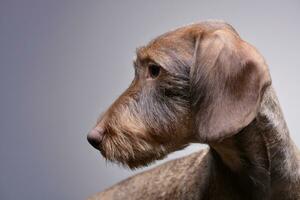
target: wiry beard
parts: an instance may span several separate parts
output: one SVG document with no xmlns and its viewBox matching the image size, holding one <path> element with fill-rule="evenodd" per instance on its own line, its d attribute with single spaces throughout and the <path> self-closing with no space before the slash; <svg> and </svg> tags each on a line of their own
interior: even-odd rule
<svg viewBox="0 0 300 200">
<path fill-rule="evenodd" d="M 185 147 L 188 143 L 187 132 L 183 131 L 187 124 L 180 123 L 169 123 L 171 125 L 151 123 L 151 121 L 144 122 L 143 118 L 139 116 L 137 111 L 133 109 L 133 105 L 130 105 L 131 109 L 130 111 L 124 104 L 119 108 L 118 114 L 110 117 L 110 119 L 106 124 L 106 133 L 103 138 L 100 150 L 103 156 L 109 161 L 126 166 L 132 169 L 148 165 L 157 160 L 163 159 L 168 154 L 174 151 Z M 178 124 L 181 128 L 176 127 L 176 124 Z M 148 126 L 152 124 L 152 128 Z M 153 126 L 157 124 L 157 128 Z"/>
<path fill-rule="evenodd" d="M 115 135 L 111 135 L 107 134 L 103 139 L 102 147 L 100 150 L 103 156 L 108 160 L 115 163 L 120 164 L 126 167 L 127 166 L 132 169 L 138 168 L 143 166 L 147 166 L 156 160 L 163 159 L 169 152 L 163 145 L 150 143 L 144 139 L 140 137 L 136 137 L 132 134 L 121 133 L 117 136 Z"/>
</svg>

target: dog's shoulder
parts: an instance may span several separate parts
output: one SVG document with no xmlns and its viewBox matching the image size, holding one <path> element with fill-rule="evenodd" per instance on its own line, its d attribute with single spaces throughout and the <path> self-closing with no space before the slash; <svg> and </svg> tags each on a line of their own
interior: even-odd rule
<svg viewBox="0 0 300 200">
<path fill-rule="evenodd" d="M 120 182 L 112 187 L 89 198 L 89 200 L 95 200 L 99 199 L 103 200 L 112 199 L 116 200 L 121 199 L 142 199 L 146 200 L 155 199 L 171 199 L 181 199 L 181 197 L 186 197 L 190 195 L 190 199 L 199 199 L 201 193 L 201 188 L 204 188 L 209 171 L 208 169 L 210 164 L 210 156 L 209 149 L 206 149 L 199 151 L 178 159 L 172 160 L 147 171 L 138 174 Z"/>
</svg>

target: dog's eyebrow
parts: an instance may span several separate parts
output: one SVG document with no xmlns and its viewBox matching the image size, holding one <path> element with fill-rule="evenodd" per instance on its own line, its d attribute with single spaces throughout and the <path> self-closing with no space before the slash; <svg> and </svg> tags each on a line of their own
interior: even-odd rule
<svg viewBox="0 0 300 200">
<path fill-rule="evenodd" d="M 158 65 L 167 71 L 169 70 L 160 62 L 155 59 L 150 55 L 142 51 L 146 50 L 145 49 L 145 47 L 139 47 L 141 48 L 137 48 L 136 53 L 136 57 L 133 61 L 133 64 L 135 68 L 140 68 L 138 67 L 146 66 L 150 64 L 153 64 Z"/>
<path fill-rule="evenodd" d="M 134 68 L 141 68 L 145 67 L 149 65 L 157 65 L 164 69 L 164 70 L 169 71 L 168 68 L 165 67 L 162 63 L 158 62 L 150 57 L 149 57 L 142 59 L 142 60 L 138 58 L 135 60 L 133 60 L 133 64 Z"/>
<path fill-rule="evenodd" d="M 145 47 L 141 46 L 143 47 L 140 47 L 136 48 L 136 52 L 135 50 L 136 54 L 136 60 L 140 60 L 138 59 L 145 57 L 145 52 L 144 54 Z"/>
</svg>

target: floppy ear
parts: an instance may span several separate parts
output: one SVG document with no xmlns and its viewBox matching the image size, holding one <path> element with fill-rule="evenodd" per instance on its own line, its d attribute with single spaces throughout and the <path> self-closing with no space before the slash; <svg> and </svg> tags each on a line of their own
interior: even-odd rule
<svg viewBox="0 0 300 200">
<path fill-rule="evenodd" d="M 237 133 L 251 122 L 256 116 L 265 87 L 271 84 L 268 68 L 263 59 L 256 49 L 241 39 L 234 31 L 224 29 L 207 33 L 203 33 L 198 38 L 195 47 L 194 58 L 194 62 L 190 72 L 191 83 L 192 107 L 194 113 L 196 133 L 200 142 L 208 143 L 218 141 Z"/>
</svg>

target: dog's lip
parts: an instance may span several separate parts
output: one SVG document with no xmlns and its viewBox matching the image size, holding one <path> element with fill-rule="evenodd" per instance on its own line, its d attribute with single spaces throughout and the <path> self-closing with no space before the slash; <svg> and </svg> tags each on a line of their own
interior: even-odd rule
<svg viewBox="0 0 300 200">
<path fill-rule="evenodd" d="M 93 129 L 87 134 L 87 139 L 90 144 L 95 148 L 99 150 L 100 150 L 102 141 L 103 140 L 104 130 L 105 129 L 97 127 Z"/>
</svg>

